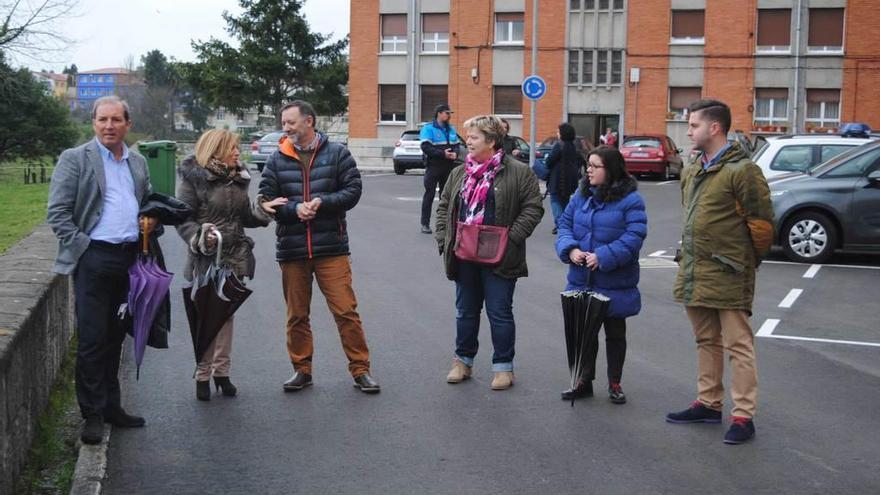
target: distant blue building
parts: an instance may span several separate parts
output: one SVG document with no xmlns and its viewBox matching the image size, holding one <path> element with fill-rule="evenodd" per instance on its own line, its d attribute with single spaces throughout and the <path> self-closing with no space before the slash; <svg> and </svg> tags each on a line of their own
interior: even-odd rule
<svg viewBox="0 0 880 495">
<path fill-rule="evenodd" d="M 118 95 L 121 87 L 126 87 L 132 85 L 134 81 L 133 76 L 128 69 L 120 68 L 106 68 L 81 72 L 77 76 L 77 94 L 76 92 L 77 107 L 81 109 L 90 110 L 94 100 L 103 96 Z"/>
</svg>

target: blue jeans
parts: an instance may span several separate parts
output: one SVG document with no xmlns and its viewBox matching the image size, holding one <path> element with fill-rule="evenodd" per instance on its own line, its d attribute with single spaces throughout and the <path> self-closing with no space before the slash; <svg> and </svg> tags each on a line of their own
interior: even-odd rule
<svg viewBox="0 0 880 495">
<path fill-rule="evenodd" d="M 456 285 L 457 332 L 455 358 L 469 366 L 473 366 L 473 362 L 478 350 L 478 336 L 481 312 L 484 302 L 491 329 L 491 334 L 494 350 L 492 361 L 494 372 L 512 371 L 515 345 L 515 324 L 512 311 L 513 297 L 516 280 L 499 277 L 493 273 L 493 268 L 470 263 L 459 262 Z"/>
<path fill-rule="evenodd" d="M 554 220 L 554 224 L 558 226 L 558 219 L 563 213 L 568 203 L 569 198 L 560 197 L 559 195 L 555 194 L 550 194 L 551 209 Z"/>
</svg>

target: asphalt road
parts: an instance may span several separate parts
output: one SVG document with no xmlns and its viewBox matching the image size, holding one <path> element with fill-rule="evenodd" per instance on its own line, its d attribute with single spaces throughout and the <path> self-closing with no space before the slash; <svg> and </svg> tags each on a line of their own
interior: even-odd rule
<svg viewBox="0 0 880 495">
<path fill-rule="evenodd" d="M 124 367 L 124 405 L 147 419 L 147 428 L 112 432 L 106 494 L 435 493 L 439 494 L 626 493 L 880 493 L 880 359 L 880 327 L 876 315 L 880 259 L 839 257 L 811 274 L 809 265 L 786 264 L 778 254 L 760 268 L 753 324 L 758 337 L 760 389 L 756 440 L 740 447 L 721 444 L 726 425 L 666 425 L 663 414 L 686 407 L 695 398 L 696 349 L 684 310 L 672 301 L 671 289 L 676 270 L 669 258 L 679 239 L 679 183 L 646 182 L 640 186 L 648 204 L 649 234 L 642 252 L 643 312 L 629 321 L 629 350 L 622 383 L 630 401 L 624 406 L 611 405 L 597 380 L 597 397 L 569 405 L 557 395 L 568 383 L 558 292 L 564 287 L 565 267 L 554 257 L 549 203 L 544 220 L 527 244 L 531 276 L 518 281 L 514 309 L 517 325 L 516 385 L 509 391 L 491 392 L 491 346 L 485 317 L 474 379 L 456 386 L 445 383 L 454 345 L 454 285 L 445 279 L 432 237 L 418 233 L 421 176 L 366 176 L 363 199 L 349 217 L 355 287 L 372 354 L 373 372 L 384 388 L 377 397 L 353 389 L 333 321 L 317 289 L 313 301 L 315 387 L 290 395 L 280 389 L 292 370 L 285 351 L 284 310 L 272 228 L 253 231 L 258 264 L 253 296 L 237 314 L 232 376 L 241 393 L 233 399 L 216 396 L 208 403 L 195 401 L 192 348 L 179 295 L 183 277 L 175 276 L 171 350 L 148 350 L 138 382 L 130 357 Z M 184 244 L 172 231 L 162 242 L 172 271 L 182 270 Z M 605 368 L 603 349 L 597 366 Z"/>
</svg>

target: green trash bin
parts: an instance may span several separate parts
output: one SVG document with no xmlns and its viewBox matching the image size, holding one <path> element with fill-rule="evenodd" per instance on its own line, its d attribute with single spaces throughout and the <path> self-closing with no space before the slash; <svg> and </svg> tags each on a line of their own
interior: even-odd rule
<svg viewBox="0 0 880 495">
<path fill-rule="evenodd" d="M 161 140 L 162 141 L 144 142 L 138 143 L 138 150 L 146 158 L 149 170 L 153 191 L 165 194 L 171 196 L 175 196 L 176 186 L 176 157 L 177 143 L 173 141 Z"/>
</svg>

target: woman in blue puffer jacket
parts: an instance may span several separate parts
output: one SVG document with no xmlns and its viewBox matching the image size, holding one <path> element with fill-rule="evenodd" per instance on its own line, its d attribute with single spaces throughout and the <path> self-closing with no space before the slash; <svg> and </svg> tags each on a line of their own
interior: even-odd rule
<svg viewBox="0 0 880 495">
<path fill-rule="evenodd" d="M 647 218 L 644 200 L 638 192 L 636 180 L 626 172 L 624 158 L 616 148 L 602 146 L 590 151 L 586 176 L 579 190 L 572 197 L 559 221 L 556 249 L 561 260 L 569 265 L 566 290 L 589 290 L 602 293 L 611 299 L 609 310 L 603 325 L 605 329 L 610 401 L 617 404 L 624 404 L 627 400 L 620 386 L 626 351 L 626 318 L 638 314 L 641 308 L 641 300 L 638 288 L 639 276 L 639 252 L 647 233 Z M 595 377 L 595 364 L 598 346 L 598 339 L 589 347 L 593 351 L 584 370 L 575 387 L 562 393 L 562 399 L 569 400 L 593 396 L 592 381 Z"/>
</svg>

